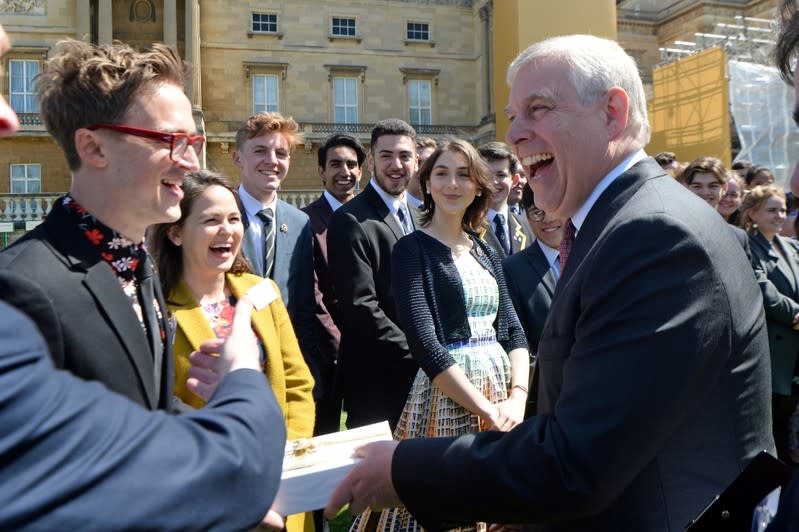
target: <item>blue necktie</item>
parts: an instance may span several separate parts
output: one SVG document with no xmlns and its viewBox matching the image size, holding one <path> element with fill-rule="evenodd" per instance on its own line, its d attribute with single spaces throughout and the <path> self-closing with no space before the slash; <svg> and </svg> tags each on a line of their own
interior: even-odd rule
<svg viewBox="0 0 799 532">
<path fill-rule="evenodd" d="M 510 247 L 505 231 L 505 218 L 503 214 L 497 213 L 494 218 L 495 230 L 496 236 L 506 255 L 510 255 L 511 251 Z"/>
<path fill-rule="evenodd" d="M 403 232 L 406 235 L 412 233 L 413 229 L 410 223 L 409 217 L 406 212 L 404 205 L 400 204 L 398 208 L 397 214 L 402 226 Z"/>
</svg>

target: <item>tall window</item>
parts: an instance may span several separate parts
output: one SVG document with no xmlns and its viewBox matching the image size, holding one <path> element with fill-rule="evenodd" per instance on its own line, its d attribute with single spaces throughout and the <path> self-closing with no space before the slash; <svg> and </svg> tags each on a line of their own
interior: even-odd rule
<svg viewBox="0 0 799 532">
<path fill-rule="evenodd" d="M 278 29 L 278 18 L 277 14 L 271 13 L 252 13 L 252 32 L 267 33 L 277 33 Z"/>
<path fill-rule="evenodd" d="M 407 84 L 408 88 L 409 116 L 411 124 L 418 125 L 428 125 L 432 123 L 431 84 L 430 80 L 408 80 Z"/>
<path fill-rule="evenodd" d="M 339 124 L 358 123 L 357 78 L 347 77 L 335 77 L 333 80 L 334 122 Z"/>
<path fill-rule="evenodd" d="M 34 84 L 34 77 L 39 73 L 40 65 L 39 61 L 33 60 L 9 60 L 9 99 L 11 107 L 18 113 L 39 113 L 39 108 L 35 93 Z"/>
<path fill-rule="evenodd" d="M 278 112 L 279 108 L 278 103 L 278 75 L 252 75 L 253 106 L 253 113 L 266 112 Z"/>
<path fill-rule="evenodd" d="M 356 36 L 356 18 L 332 17 L 332 36 L 352 37 Z"/>
<path fill-rule="evenodd" d="M 416 22 L 412 22 L 408 21 L 407 24 L 407 39 L 411 40 L 430 41 L 430 28 L 428 23 Z"/>
<path fill-rule="evenodd" d="M 11 179 L 10 188 L 12 194 L 41 193 L 41 168 L 40 164 L 10 164 L 10 175 Z"/>
</svg>

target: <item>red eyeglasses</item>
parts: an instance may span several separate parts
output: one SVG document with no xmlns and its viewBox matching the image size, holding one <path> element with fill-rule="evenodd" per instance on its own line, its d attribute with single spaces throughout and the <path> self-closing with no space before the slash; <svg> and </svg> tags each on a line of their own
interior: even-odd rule
<svg viewBox="0 0 799 532">
<path fill-rule="evenodd" d="M 202 135 L 191 135 L 181 132 L 169 133 L 145 129 L 122 125 L 106 124 L 96 124 L 87 127 L 88 130 L 106 129 L 130 135 L 162 141 L 170 145 L 170 160 L 177 162 L 182 158 L 189 146 L 194 150 L 198 157 L 203 149 L 206 138 Z"/>
</svg>

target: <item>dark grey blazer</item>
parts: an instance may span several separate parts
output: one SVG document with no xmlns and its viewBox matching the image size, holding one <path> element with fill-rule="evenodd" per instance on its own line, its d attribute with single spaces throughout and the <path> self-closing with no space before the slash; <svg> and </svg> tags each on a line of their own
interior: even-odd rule
<svg viewBox="0 0 799 532">
<path fill-rule="evenodd" d="M 511 250 L 511 254 L 515 254 L 528 247 L 535 240 L 525 218 L 509 211 L 509 218 L 508 223 L 509 227 Z M 492 226 L 485 225 L 482 229 L 479 234 L 480 239 L 484 241 L 497 251 L 502 260 L 508 256 L 500 244 Z"/>
<path fill-rule="evenodd" d="M 617 178 L 594 204 L 574 242 L 571 254 L 559 281 L 538 348 L 540 375 L 539 413 L 508 433 L 488 432 L 452 439 L 424 439 L 400 441 L 392 461 L 392 480 L 402 501 L 426 529 L 435 530 L 459 522 L 537 523 L 531 529 L 551 531 L 679 531 L 725 488 L 760 450 L 775 450 L 771 435 L 767 336 L 761 295 L 740 245 L 721 217 L 687 189 L 665 174 L 653 158 L 647 158 Z"/>
<path fill-rule="evenodd" d="M 397 318 L 391 282 L 392 249 L 403 233 L 384 201 L 371 185 L 367 185 L 360 194 L 336 211 L 331 218 L 327 236 L 329 265 L 339 306 L 341 337 L 339 359 L 348 427 L 355 427 L 388 419 L 393 429 L 399 418 L 418 367 L 410 354 L 407 340 Z M 417 213 L 416 209 L 410 209 L 412 217 Z"/>
<path fill-rule="evenodd" d="M 121 289 L 117 277 L 96 249 L 73 223 L 69 222 L 59 200 L 42 223 L 0 254 L 0 269 L 9 269 L 30 281 L 30 288 L 0 279 L 0 298 L 20 309 L 36 323 L 48 343 L 50 353 L 56 367 L 65 369 L 82 378 L 101 382 L 114 391 L 149 409 L 180 410 L 182 404 L 173 400 L 174 370 L 171 342 L 166 342 L 161 360 L 154 362 L 148 340 L 128 298 Z M 154 289 L 161 308 L 165 311 L 167 307 L 161 292 L 160 283 L 156 280 Z M 168 331 L 167 314 L 163 312 L 162 330 Z"/>
<path fill-rule="evenodd" d="M 278 286 L 283 301 L 287 309 L 304 358 L 315 379 L 320 381 L 321 367 L 326 356 L 317 350 L 317 334 L 315 320 L 313 249 L 311 225 L 308 216 L 300 210 L 279 198 L 275 205 L 275 253 L 272 279 Z M 249 229 L 249 220 L 244 213 L 245 233 L 242 245 L 243 252 L 252 265 L 255 273 L 263 277 L 264 273 L 263 257 L 259 257 L 254 250 L 253 234 Z M 315 399 L 321 391 L 314 388 Z"/>
<path fill-rule="evenodd" d="M 787 261 L 781 264 L 778 260 L 779 256 L 762 234 L 756 230 L 752 230 L 749 235 L 753 266 L 758 277 L 763 296 L 767 321 L 771 359 L 772 388 L 774 393 L 791 396 L 792 383 L 799 346 L 799 332 L 792 328 L 793 318 L 799 311 L 799 242 L 777 235 L 774 242 L 781 250 Z"/>
</svg>

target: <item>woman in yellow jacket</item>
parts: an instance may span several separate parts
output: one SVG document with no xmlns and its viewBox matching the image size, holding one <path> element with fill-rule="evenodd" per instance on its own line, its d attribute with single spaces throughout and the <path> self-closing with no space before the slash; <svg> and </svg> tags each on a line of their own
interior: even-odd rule
<svg viewBox="0 0 799 532">
<path fill-rule="evenodd" d="M 186 175 L 182 186 L 181 217 L 177 222 L 155 225 L 150 232 L 150 246 L 156 261 L 171 320 L 175 324 L 174 349 L 176 375 L 175 394 L 188 404 L 198 409 L 205 402 L 186 387 L 190 363 L 188 357 L 204 341 L 215 337 L 224 338 L 229 334 L 235 302 L 256 285 L 262 295 L 261 299 L 268 304 L 252 314 L 252 327 L 260 343 L 264 372 L 284 414 L 289 439 L 312 437 L 314 422 L 313 379 L 300 351 L 294 331 L 276 285 L 270 280 L 251 274 L 249 265 L 240 252 L 244 229 L 236 191 L 226 179 L 207 170 Z M 286 525 L 289 532 L 313 532 L 314 528 L 311 513 L 288 516 Z"/>
</svg>

